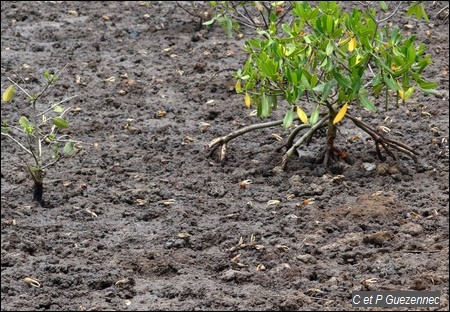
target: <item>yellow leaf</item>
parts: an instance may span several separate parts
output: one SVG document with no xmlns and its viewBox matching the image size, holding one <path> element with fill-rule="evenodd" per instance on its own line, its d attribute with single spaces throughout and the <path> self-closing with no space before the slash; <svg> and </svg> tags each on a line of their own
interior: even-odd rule
<svg viewBox="0 0 450 312">
<path fill-rule="evenodd" d="M 241 86 L 241 82 L 239 78 L 235 85 L 235 89 L 237 93 L 241 93 L 242 91 Z"/>
<path fill-rule="evenodd" d="M 333 121 L 333 125 L 334 125 L 343 119 L 347 111 L 347 107 L 348 105 L 347 103 L 342 106 L 342 107 L 335 117 Z"/>
<path fill-rule="evenodd" d="M 348 50 L 349 52 L 353 52 L 355 50 L 357 43 L 357 41 L 355 37 L 353 37 L 349 42 L 348 46 Z"/>
<path fill-rule="evenodd" d="M 247 92 L 245 95 L 245 104 L 247 108 L 250 108 L 251 104 L 251 98 L 249 94 Z"/>
<path fill-rule="evenodd" d="M 312 52 L 309 59 L 309 64 L 313 64 L 312 63 L 315 57 L 315 51 L 312 51 Z"/>
<path fill-rule="evenodd" d="M 15 91 L 14 90 L 14 86 L 12 85 L 10 85 L 4 92 L 2 96 L 2 100 L 6 103 L 10 101 L 11 101 L 14 96 Z"/>
<path fill-rule="evenodd" d="M 308 124 L 308 118 L 305 112 L 298 106 L 296 108 L 297 114 L 299 118 L 302 122 L 302 123 L 307 124 Z"/>
<path fill-rule="evenodd" d="M 398 93 L 401 99 L 404 100 L 406 99 L 406 96 L 402 86 L 400 82 L 397 79 L 397 85 L 399 86 L 400 90 L 398 90 Z"/>
</svg>

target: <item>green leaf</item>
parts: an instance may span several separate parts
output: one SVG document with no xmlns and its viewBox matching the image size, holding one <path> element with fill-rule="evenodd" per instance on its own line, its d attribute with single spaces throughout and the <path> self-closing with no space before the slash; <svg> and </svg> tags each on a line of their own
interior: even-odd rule
<svg viewBox="0 0 450 312">
<path fill-rule="evenodd" d="M 398 85 L 392 77 L 387 75 L 383 75 L 383 80 L 384 78 L 385 83 L 388 87 L 390 89 L 394 91 L 399 91 L 400 89 L 399 85 Z"/>
<path fill-rule="evenodd" d="M 412 44 L 408 47 L 407 52 L 407 62 L 411 64 L 415 61 L 416 55 L 416 50 L 415 48 Z"/>
<path fill-rule="evenodd" d="M 232 37 L 233 27 L 233 23 L 229 16 L 218 16 L 217 18 L 217 22 L 218 21 L 225 31 L 229 39 L 230 38 Z"/>
<path fill-rule="evenodd" d="M 406 14 L 408 16 L 410 16 L 414 14 L 418 19 L 422 18 L 426 21 L 429 21 L 429 19 L 427 15 L 425 10 L 420 2 L 417 2 L 411 6 L 408 10 Z"/>
<path fill-rule="evenodd" d="M 410 99 L 413 95 L 414 91 L 414 87 L 410 87 L 410 89 L 409 87 L 405 93 L 405 99 Z"/>
<path fill-rule="evenodd" d="M 315 86 L 312 90 L 319 93 L 322 93 L 326 84 L 325 83 L 321 83 L 320 85 Z"/>
<path fill-rule="evenodd" d="M 53 108 L 54 112 L 58 113 L 62 113 L 64 109 L 64 108 L 58 105 L 55 105 Z"/>
<path fill-rule="evenodd" d="M 43 73 L 43 77 L 47 80 L 50 80 L 52 76 L 48 71 L 46 71 Z"/>
<path fill-rule="evenodd" d="M 420 90 L 425 93 L 431 94 L 438 95 L 440 96 L 441 94 L 438 90 L 434 89 L 424 89 L 420 87 Z"/>
<path fill-rule="evenodd" d="M 29 134 L 32 134 L 34 130 L 33 126 L 31 124 L 27 118 L 28 117 L 22 116 L 19 119 L 19 123 L 24 131 Z"/>
<path fill-rule="evenodd" d="M 53 119 L 53 124 L 57 127 L 61 129 L 65 129 L 69 126 L 67 121 L 61 117 L 56 117 L 54 118 Z"/>
<path fill-rule="evenodd" d="M 50 73 L 50 72 L 47 71 L 43 73 L 43 76 L 46 80 L 48 84 L 51 84 L 59 80 L 59 77 L 55 76 L 55 75 Z"/>
<path fill-rule="evenodd" d="M 215 17 L 210 20 L 205 22 L 203 22 L 204 27 L 205 26 L 211 25 L 214 24 L 216 22 L 216 18 Z"/>
<path fill-rule="evenodd" d="M 355 74 L 352 78 L 352 84 L 351 91 L 351 95 L 354 96 L 360 92 L 360 89 L 362 85 L 362 81 L 361 77 L 357 74 Z"/>
<path fill-rule="evenodd" d="M 380 84 L 373 86 L 373 94 L 377 99 L 384 87 L 384 85 L 383 84 Z"/>
<path fill-rule="evenodd" d="M 327 81 L 329 82 L 326 82 L 324 87 L 321 99 L 322 102 L 326 100 L 328 97 L 331 91 L 333 86 L 332 81 Z"/>
<path fill-rule="evenodd" d="M 377 108 L 375 106 L 372 101 L 371 101 L 365 96 L 361 94 L 358 95 L 360 96 L 358 96 L 362 106 L 371 112 L 373 112 L 373 113 L 377 112 Z"/>
<path fill-rule="evenodd" d="M 270 107 L 270 110 L 277 110 L 278 106 L 278 103 L 277 96 L 271 95 L 273 96 L 269 96 L 268 99 Z"/>
<path fill-rule="evenodd" d="M 316 87 L 318 80 L 318 76 L 319 75 L 315 74 L 311 76 L 310 83 L 311 87 L 314 87 L 312 88 Z"/>
<path fill-rule="evenodd" d="M 292 108 L 287 111 L 283 120 L 283 127 L 287 129 L 288 128 L 292 125 L 293 120 L 294 116 L 294 113 L 293 108 Z"/>
<path fill-rule="evenodd" d="M 430 82 L 422 80 L 423 81 L 418 81 L 418 83 L 420 87 L 420 88 L 425 89 L 433 89 L 437 87 L 438 85 L 438 84 L 434 82 Z"/>
<path fill-rule="evenodd" d="M 421 12 L 421 16 L 424 20 L 428 22 L 429 20 L 429 19 L 424 8 L 421 4 L 419 4 Z"/>
<path fill-rule="evenodd" d="M 270 104 L 266 95 L 264 94 L 263 94 L 261 99 L 260 108 L 260 112 L 259 117 L 266 117 L 270 116 Z"/>
<path fill-rule="evenodd" d="M 410 77 L 406 71 L 404 74 L 403 72 L 402 79 L 402 86 L 408 86 L 410 83 Z"/>
<path fill-rule="evenodd" d="M 78 150 L 75 146 L 74 142 L 70 141 L 68 141 L 65 145 L 63 149 L 63 155 L 67 157 L 70 157 L 75 155 L 78 151 Z"/>
<path fill-rule="evenodd" d="M 286 75 L 287 78 L 289 82 L 293 85 L 297 85 L 298 81 L 297 73 L 294 71 L 292 71 L 288 68 Z"/>
<path fill-rule="evenodd" d="M 333 33 L 334 27 L 334 17 L 327 15 L 326 16 L 326 29 L 328 34 L 331 35 Z"/>
<path fill-rule="evenodd" d="M 277 19 L 277 15 L 272 11 L 269 16 L 269 20 L 271 23 L 275 23 Z"/>
<path fill-rule="evenodd" d="M 22 128 L 26 129 L 24 128 L 30 127 L 30 123 L 28 119 L 26 118 L 28 117 L 22 116 L 19 119 L 19 123 L 22 127 Z"/>
<path fill-rule="evenodd" d="M 11 130 L 11 128 L 10 127 L 6 127 L 2 126 L 1 129 L 1 133 L 8 134 Z"/>
<path fill-rule="evenodd" d="M 317 123 L 318 119 L 320 114 L 319 105 L 316 105 L 316 106 L 312 112 L 310 118 L 310 122 L 311 126 L 312 126 Z"/>
<path fill-rule="evenodd" d="M 328 57 L 324 57 L 319 67 L 325 67 L 328 63 Z"/>
<path fill-rule="evenodd" d="M 288 35 L 290 36 L 291 34 L 291 29 L 288 24 L 282 24 L 281 26 L 283 31 Z"/>
<path fill-rule="evenodd" d="M 275 78 L 277 71 L 278 63 L 270 58 L 270 57 L 264 54 L 260 57 L 260 62 L 259 62 L 262 73 L 266 76 L 271 79 L 275 79 Z"/>
<path fill-rule="evenodd" d="M 342 87 L 344 87 L 350 89 L 352 86 L 351 82 L 345 77 L 340 74 L 336 71 L 333 72 L 334 77 L 337 81 L 339 86 Z"/>
<path fill-rule="evenodd" d="M 307 36 L 304 36 L 303 38 L 307 44 L 311 44 L 312 42 L 309 36 L 305 35 Z"/>
<path fill-rule="evenodd" d="M 326 55 L 329 56 L 331 55 L 334 49 L 334 48 L 333 44 L 331 40 L 329 40 L 326 48 Z"/>
<path fill-rule="evenodd" d="M 386 12 L 388 9 L 388 7 L 385 1 L 379 1 L 380 6 L 382 10 Z"/>
</svg>

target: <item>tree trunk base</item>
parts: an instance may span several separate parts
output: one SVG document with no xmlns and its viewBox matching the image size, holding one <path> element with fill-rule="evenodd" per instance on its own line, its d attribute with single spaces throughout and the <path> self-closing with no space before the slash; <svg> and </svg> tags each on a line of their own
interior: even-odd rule
<svg viewBox="0 0 450 312">
<path fill-rule="evenodd" d="M 35 181 L 34 183 L 33 192 L 33 200 L 39 203 L 40 206 L 43 206 L 43 182 L 39 182 Z"/>
<path fill-rule="evenodd" d="M 331 165 L 338 162 L 343 161 L 349 165 L 353 165 L 355 162 L 353 158 L 351 157 L 345 152 L 337 148 L 333 145 L 332 147 L 328 146 L 322 157 L 320 161 L 323 165 L 326 168 Z"/>
</svg>

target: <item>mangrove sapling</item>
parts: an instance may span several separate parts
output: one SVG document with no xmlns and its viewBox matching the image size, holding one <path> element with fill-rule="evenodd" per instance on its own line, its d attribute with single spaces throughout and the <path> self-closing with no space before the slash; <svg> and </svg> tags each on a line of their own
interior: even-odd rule
<svg viewBox="0 0 450 312">
<path fill-rule="evenodd" d="M 203 25 L 208 26 L 216 24 L 216 23 L 222 27 L 231 39 L 233 32 L 237 32 L 239 37 L 242 37 L 244 32 L 241 26 L 243 26 L 253 32 L 254 32 L 260 29 L 267 31 L 273 21 L 277 26 L 282 23 L 292 10 L 294 6 L 293 2 L 289 1 L 208 1 L 209 4 L 212 10 L 212 18 L 209 20 L 204 22 Z"/>
<path fill-rule="evenodd" d="M 26 96 L 29 103 L 24 110 L 20 112 L 21 115 L 17 123 L 9 118 L 3 115 L 3 109 L 1 119 L 1 135 L 11 141 L 19 147 L 22 153 L 17 153 L 17 155 L 24 165 L 30 176 L 33 181 L 33 200 L 37 201 L 42 207 L 43 203 L 44 180 L 46 169 L 65 157 L 73 156 L 77 153 L 77 149 L 73 140 L 66 134 L 60 134 L 61 131 L 69 127 L 66 115 L 71 110 L 70 106 L 66 108 L 62 105 L 76 96 L 69 97 L 57 102 L 52 102 L 48 104 L 41 103 L 42 97 L 59 79 L 64 68 L 54 74 L 47 71 L 43 74 L 44 85 L 39 92 L 34 92 L 28 88 L 28 85 L 24 79 L 18 75 L 18 82 L 8 77 L 7 78 L 12 84 L 6 88 L 2 96 L 2 102 L 7 103 L 12 101 L 15 97 L 15 88 L 19 90 Z"/>
<path fill-rule="evenodd" d="M 285 3 L 280 1 L 262 7 L 272 10 L 266 28 L 257 30 L 258 36 L 245 41 L 245 50 L 248 55 L 246 64 L 233 75 L 237 79 L 235 91 L 244 95 L 244 102 L 247 107 L 256 106 L 258 118 L 269 117 L 282 101 L 288 104 L 286 113 L 282 120 L 248 126 L 223 137 L 214 139 L 209 145 L 212 154 L 218 151 L 219 160 L 225 159 L 227 143 L 238 136 L 254 130 L 281 124 L 292 132 L 284 144 L 286 151 L 280 162 L 282 170 L 295 152 L 322 129 L 326 127 L 326 147 L 323 157 L 323 166 L 342 159 L 347 160 L 347 154 L 334 145 L 339 124 L 345 117 L 373 138 L 378 158 L 382 159 L 381 148 L 391 157 L 396 158 L 394 150 L 405 154 L 417 161 L 417 153 L 414 149 L 400 142 L 388 138 L 354 115 L 358 108 L 374 113 L 379 112 L 379 106 L 383 105 L 385 110 L 399 107 L 399 100 L 404 104 L 418 91 L 437 95 L 436 84 L 423 78 L 423 72 L 431 62 L 430 56 L 425 54 L 425 44 L 416 45 L 416 35 L 404 39 L 399 27 L 391 27 L 385 22 L 399 12 L 403 3 L 398 3 L 391 13 L 381 19 L 375 9 L 365 5 L 361 8 L 355 8 L 350 12 L 343 11 L 337 2 L 321 1 L 314 8 L 307 2 L 289 2 L 288 11 L 292 15 L 288 22 L 280 23 L 276 8 Z M 413 2 L 406 14 L 428 19 L 420 2 Z M 307 133 L 295 142 L 295 137 L 305 128 Z M 378 2 L 384 12 L 388 9 L 386 3 Z M 384 97 L 384 102 L 376 101 Z"/>
</svg>

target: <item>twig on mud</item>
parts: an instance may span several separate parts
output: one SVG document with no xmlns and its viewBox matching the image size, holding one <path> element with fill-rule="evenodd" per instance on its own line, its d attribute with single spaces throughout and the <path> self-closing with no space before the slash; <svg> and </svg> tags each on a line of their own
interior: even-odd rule
<svg viewBox="0 0 450 312">
<path fill-rule="evenodd" d="M 441 9 L 436 13 L 436 17 L 437 17 L 445 10 L 449 8 L 449 5 L 447 5 Z M 443 18 L 445 19 L 446 17 L 447 19 L 449 15 L 447 11 L 447 15 Z"/>
</svg>

